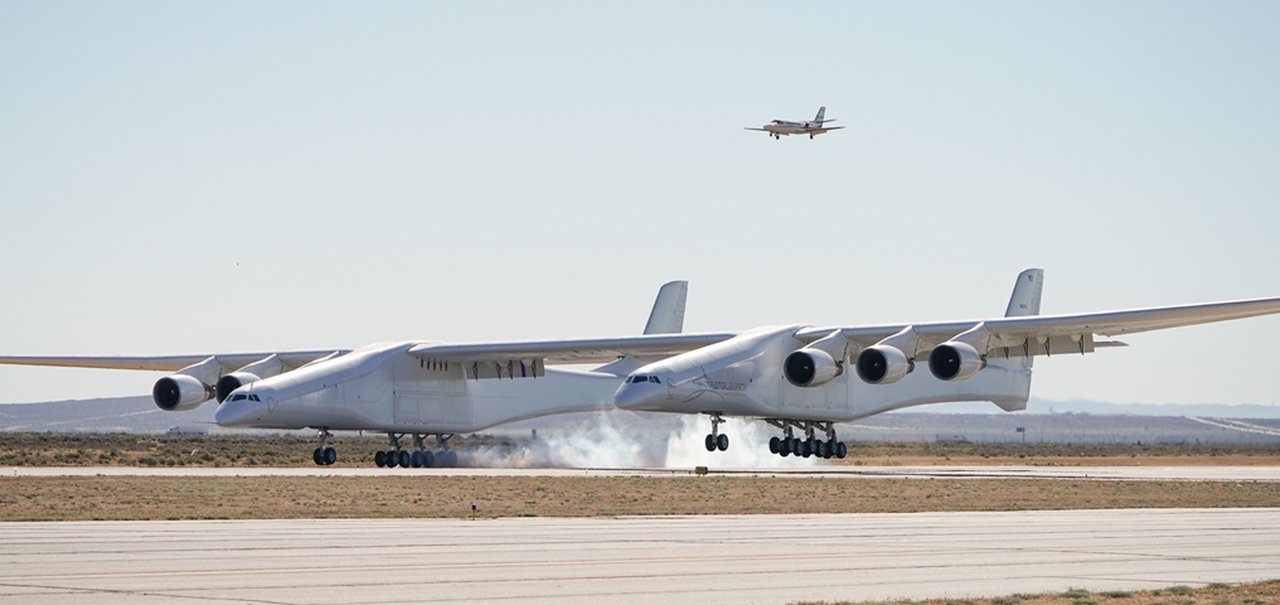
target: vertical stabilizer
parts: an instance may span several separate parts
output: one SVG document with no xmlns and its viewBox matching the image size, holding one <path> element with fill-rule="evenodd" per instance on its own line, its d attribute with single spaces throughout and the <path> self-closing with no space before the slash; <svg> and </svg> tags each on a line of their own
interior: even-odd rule
<svg viewBox="0 0 1280 605">
<path fill-rule="evenodd" d="M 1019 274 L 1005 313 L 1005 317 L 1031 316 L 1038 315 L 1040 311 L 1043 286 L 1043 269 L 1032 268 L 1025 270 Z"/>
<path fill-rule="evenodd" d="M 644 330 L 644 334 L 666 334 L 682 332 L 688 288 L 688 281 L 673 281 L 663 285 L 660 289 Z"/>
<path fill-rule="evenodd" d="M 988 371 L 994 374 L 1003 373 L 1002 383 L 1004 388 L 993 394 L 992 401 L 1001 408 L 1010 412 L 1024 410 L 1029 399 L 1030 386 L 1034 357 L 991 358 L 988 362 Z M 1040 315 L 1044 270 L 1032 267 L 1021 272 L 1018 276 L 1005 313 L 1005 317 L 1014 317 Z"/>
<path fill-rule="evenodd" d="M 824 121 L 825 113 L 825 106 L 820 106 L 814 119 L 814 123 L 821 126 Z"/>
</svg>

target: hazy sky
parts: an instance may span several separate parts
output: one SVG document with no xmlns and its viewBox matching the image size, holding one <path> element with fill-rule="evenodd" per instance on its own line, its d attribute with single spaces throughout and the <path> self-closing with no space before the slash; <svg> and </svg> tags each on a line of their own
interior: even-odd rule
<svg viewBox="0 0 1280 605">
<path fill-rule="evenodd" d="M 780 323 L 850 324 L 972 318 L 1000 314 L 1017 271 L 1033 265 L 1047 269 L 1044 313 L 1056 313 L 1280 295 L 1280 2 L 573 3 L 71 2 L 2 0 L 0 14 L 0 352 L 7 354 L 157 354 L 355 346 L 388 339 L 470 340 L 620 335 L 639 331 L 658 286 L 669 279 L 691 280 L 686 330 L 730 330 Z M 1279 317 L 1126 337 L 1132 348 L 1038 362 L 1033 396 L 1143 402 L 1280 403 Z M 0 402 L 150 393 L 153 374 L 91 370 L 0 368 Z M 742 129 L 776 118 L 809 119 L 821 103 L 846 129 L 819 138 L 774 139 Z"/>
</svg>

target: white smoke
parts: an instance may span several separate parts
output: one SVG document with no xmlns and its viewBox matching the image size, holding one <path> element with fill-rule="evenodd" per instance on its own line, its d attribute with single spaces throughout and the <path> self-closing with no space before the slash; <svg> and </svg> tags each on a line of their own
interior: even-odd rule
<svg viewBox="0 0 1280 605">
<path fill-rule="evenodd" d="M 512 446 L 486 446 L 471 452 L 459 452 L 464 466 L 514 468 L 654 468 L 690 469 L 696 466 L 719 468 L 765 468 L 813 466 L 822 462 L 820 458 L 781 457 L 768 451 L 769 437 L 781 435 L 781 431 L 759 420 L 729 419 L 719 428 L 731 439 L 728 451 L 707 452 L 704 439 L 711 429 L 708 416 L 682 416 L 678 428 L 671 434 L 658 429 L 640 430 L 633 427 L 644 423 L 628 423 L 625 429 L 614 423 L 614 414 L 600 413 L 582 425 Z"/>
</svg>

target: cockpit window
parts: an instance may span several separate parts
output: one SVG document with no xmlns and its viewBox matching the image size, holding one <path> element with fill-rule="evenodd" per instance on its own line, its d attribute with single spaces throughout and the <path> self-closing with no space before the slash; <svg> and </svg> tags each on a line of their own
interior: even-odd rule
<svg viewBox="0 0 1280 605">
<path fill-rule="evenodd" d="M 247 399 L 247 396 L 244 394 L 237 394 L 233 396 L 232 395 L 231 401 L 241 401 Z"/>
<path fill-rule="evenodd" d="M 661 384 L 657 376 L 653 375 L 633 375 L 628 378 L 626 382 L 629 383 L 650 383 Z"/>
<path fill-rule="evenodd" d="M 660 382 L 657 376 L 650 375 L 652 376 L 648 376 L 648 382 L 652 383 L 656 383 L 660 384 Z"/>
</svg>

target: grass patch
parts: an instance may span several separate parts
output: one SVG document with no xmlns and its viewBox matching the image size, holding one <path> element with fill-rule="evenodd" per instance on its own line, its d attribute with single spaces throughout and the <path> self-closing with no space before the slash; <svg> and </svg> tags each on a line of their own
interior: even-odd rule
<svg viewBox="0 0 1280 605">
<path fill-rule="evenodd" d="M 979 605 L 1079 605 L 1083 603 L 1097 603 L 1103 605 L 1158 605 L 1163 603 L 1176 604 L 1231 605 L 1280 605 L 1280 579 L 1262 582 L 1234 585 L 1216 583 L 1201 587 L 1178 586 L 1148 591 L 1119 591 L 1093 592 L 1081 589 L 1071 589 L 1063 593 L 1034 595 L 1017 595 L 989 598 L 874 601 L 802 602 L 801 605 L 948 605 L 952 604 Z"/>
<path fill-rule="evenodd" d="M 785 478 L 718 476 L 564 477 L 498 476 L 494 477 L 389 475 L 385 476 L 249 477 L 0 477 L 0 521 L 123 519 L 412 518 L 469 518 L 473 502 L 480 517 L 759 514 L 871 513 L 1132 508 L 1267 507 L 1280 501 L 1280 483 L 1259 482 L 1224 485 L 1198 482 L 943 479 Z M 797 490 L 811 496 L 798 499 L 784 496 Z"/>
</svg>

